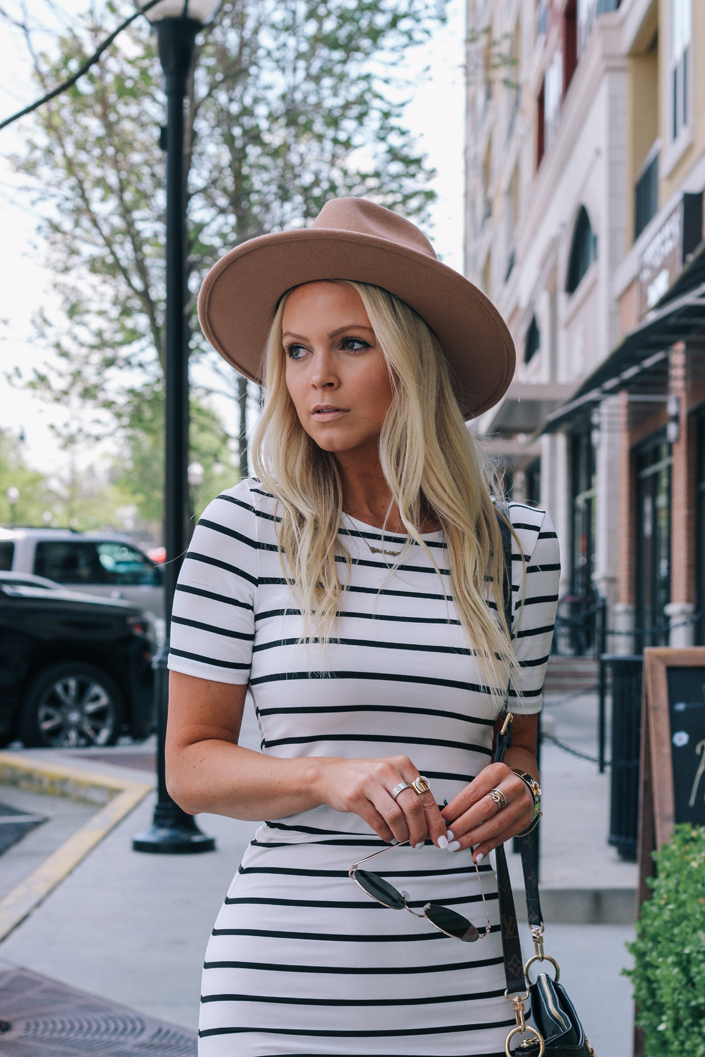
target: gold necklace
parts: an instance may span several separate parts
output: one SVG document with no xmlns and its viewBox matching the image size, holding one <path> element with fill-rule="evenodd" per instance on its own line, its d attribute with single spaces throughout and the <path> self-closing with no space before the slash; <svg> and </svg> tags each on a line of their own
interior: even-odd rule
<svg viewBox="0 0 705 1057">
<path fill-rule="evenodd" d="M 379 554 L 396 557 L 400 555 L 401 551 L 398 552 L 387 550 L 383 548 L 373 547 L 366 538 L 353 524 L 352 527 L 354 532 L 359 538 L 363 539 L 369 550 L 373 554 Z M 352 521 L 353 521 L 352 517 L 349 515 L 345 515 Z"/>
</svg>

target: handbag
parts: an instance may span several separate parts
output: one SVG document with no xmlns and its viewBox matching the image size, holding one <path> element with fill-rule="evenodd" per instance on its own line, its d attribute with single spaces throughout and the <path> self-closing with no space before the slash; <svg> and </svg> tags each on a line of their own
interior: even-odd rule
<svg viewBox="0 0 705 1057">
<path fill-rule="evenodd" d="M 509 1057 L 514 1053 L 529 1057 L 595 1057 L 576 1011 L 560 979 L 560 967 L 554 958 L 544 952 L 544 932 L 538 884 L 538 832 L 536 828 L 519 838 L 522 866 L 524 876 L 528 918 L 535 951 L 524 965 L 521 950 L 513 894 L 504 846 L 500 844 L 495 850 L 501 932 L 506 983 L 505 998 L 512 1003 L 517 1024 L 509 1032 L 505 1045 L 505 1054 Z M 511 745 L 511 713 L 507 713 L 497 741 L 494 762 L 502 762 L 507 748 Z M 540 972 L 532 984 L 529 973 L 533 964 L 549 961 L 556 971 L 553 979 L 545 972 Z M 518 1035 L 529 1035 L 514 1051 L 510 1049 L 511 1040 Z M 527 1025 L 525 1005 L 528 1001 L 534 1026 Z"/>
<path fill-rule="evenodd" d="M 506 983 L 505 998 L 512 1003 L 516 1024 L 510 1031 L 505 1042 L 505 1054 L 510 1057 L 514 1054 L 530 1057 L 595 1057 L 576 1011 L 560 979 L 560 967 L 554 958 L 544 952 L 544 927 L 541 910 L 538 879 L 538 828 L 518 836 L 524 878 L 528 920 L 535 951 L 524 965 L 522 955 L 510 876 L 503 844 L 495 848 L 500 921 Z M 505 619 L 511 634 L 512 623 L 511 568 L 511 534 L 507 524 L 498 517 L 503 542 L 505 575 L 503 587 Z M 505 704 L 504 719 L 496 744 L 494 762 L 503 762 L 506 751 L 511 745 L 512 716 Z M 532 965 L 546 961 L 554 965 L 554 978 L 540 971 L 532 984 L 529 973 Z M 513 1052 L 510 1048 L 512 1038 L 523 1035 L 528 1036 Z M 534 1026 L 527 1025 L 525 1005 L 527 1001 Z"/>
</svg>

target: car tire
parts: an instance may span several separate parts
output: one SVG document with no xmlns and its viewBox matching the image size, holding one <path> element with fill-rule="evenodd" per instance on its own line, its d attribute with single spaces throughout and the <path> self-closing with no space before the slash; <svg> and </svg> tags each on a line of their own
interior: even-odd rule
<svg viewBox="0 0 705 1057">
<path fill-rule="evenodd" d="M 114 744 L 121 732 L 124 718 L 124 705 L 121 693 L 115 682 L 105 671 L 89 663 L 75 661 L 53 665 L 41 673 L 29 687 L 20 714 L 17 734 L 26 747 L 82 748 L 104 746 Z"/>
</svg>

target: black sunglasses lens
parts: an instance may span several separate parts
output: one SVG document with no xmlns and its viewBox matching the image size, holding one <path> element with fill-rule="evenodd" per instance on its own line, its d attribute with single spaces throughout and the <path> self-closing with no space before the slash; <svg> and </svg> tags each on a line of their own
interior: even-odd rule
<svg viewBox="0 0 705 1057">
<path fill-rule="evenodd" d="M 440 905 L 430 904 L 424 910 L 425 915 L 431 923 L 448 935 L 465 942 L 473 942 L 479 939 L 479 933 L 476 927 L 465 918 L 446 907 Z"/>
<path fill-rule="evenodd" d="M 391 909 L 403 909 L 405 905 L 404 897 L 381 877 L 374 873 L 362 870 L 355 870 L 355 879 L 368 894 Z"/>
</svg>

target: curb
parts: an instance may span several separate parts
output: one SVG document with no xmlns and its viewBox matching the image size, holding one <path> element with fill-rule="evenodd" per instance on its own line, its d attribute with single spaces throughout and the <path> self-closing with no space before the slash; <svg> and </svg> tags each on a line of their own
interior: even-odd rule
<svg viewBox="0 0 705 1057">
<path fill-rule="evenodd" d="M 55 764 L 48 765 L 30 758 L 0 751 L 0 785 L 11 785 L 28 791 L 80 800 L 102 806 L 96 814 L 57 849 L 36 869 L 0 901 L 0 943 L 4 940 L 79 864 L 98 843 L 152 791 L 153 785 L 112 777 Z"/>
</svg>

